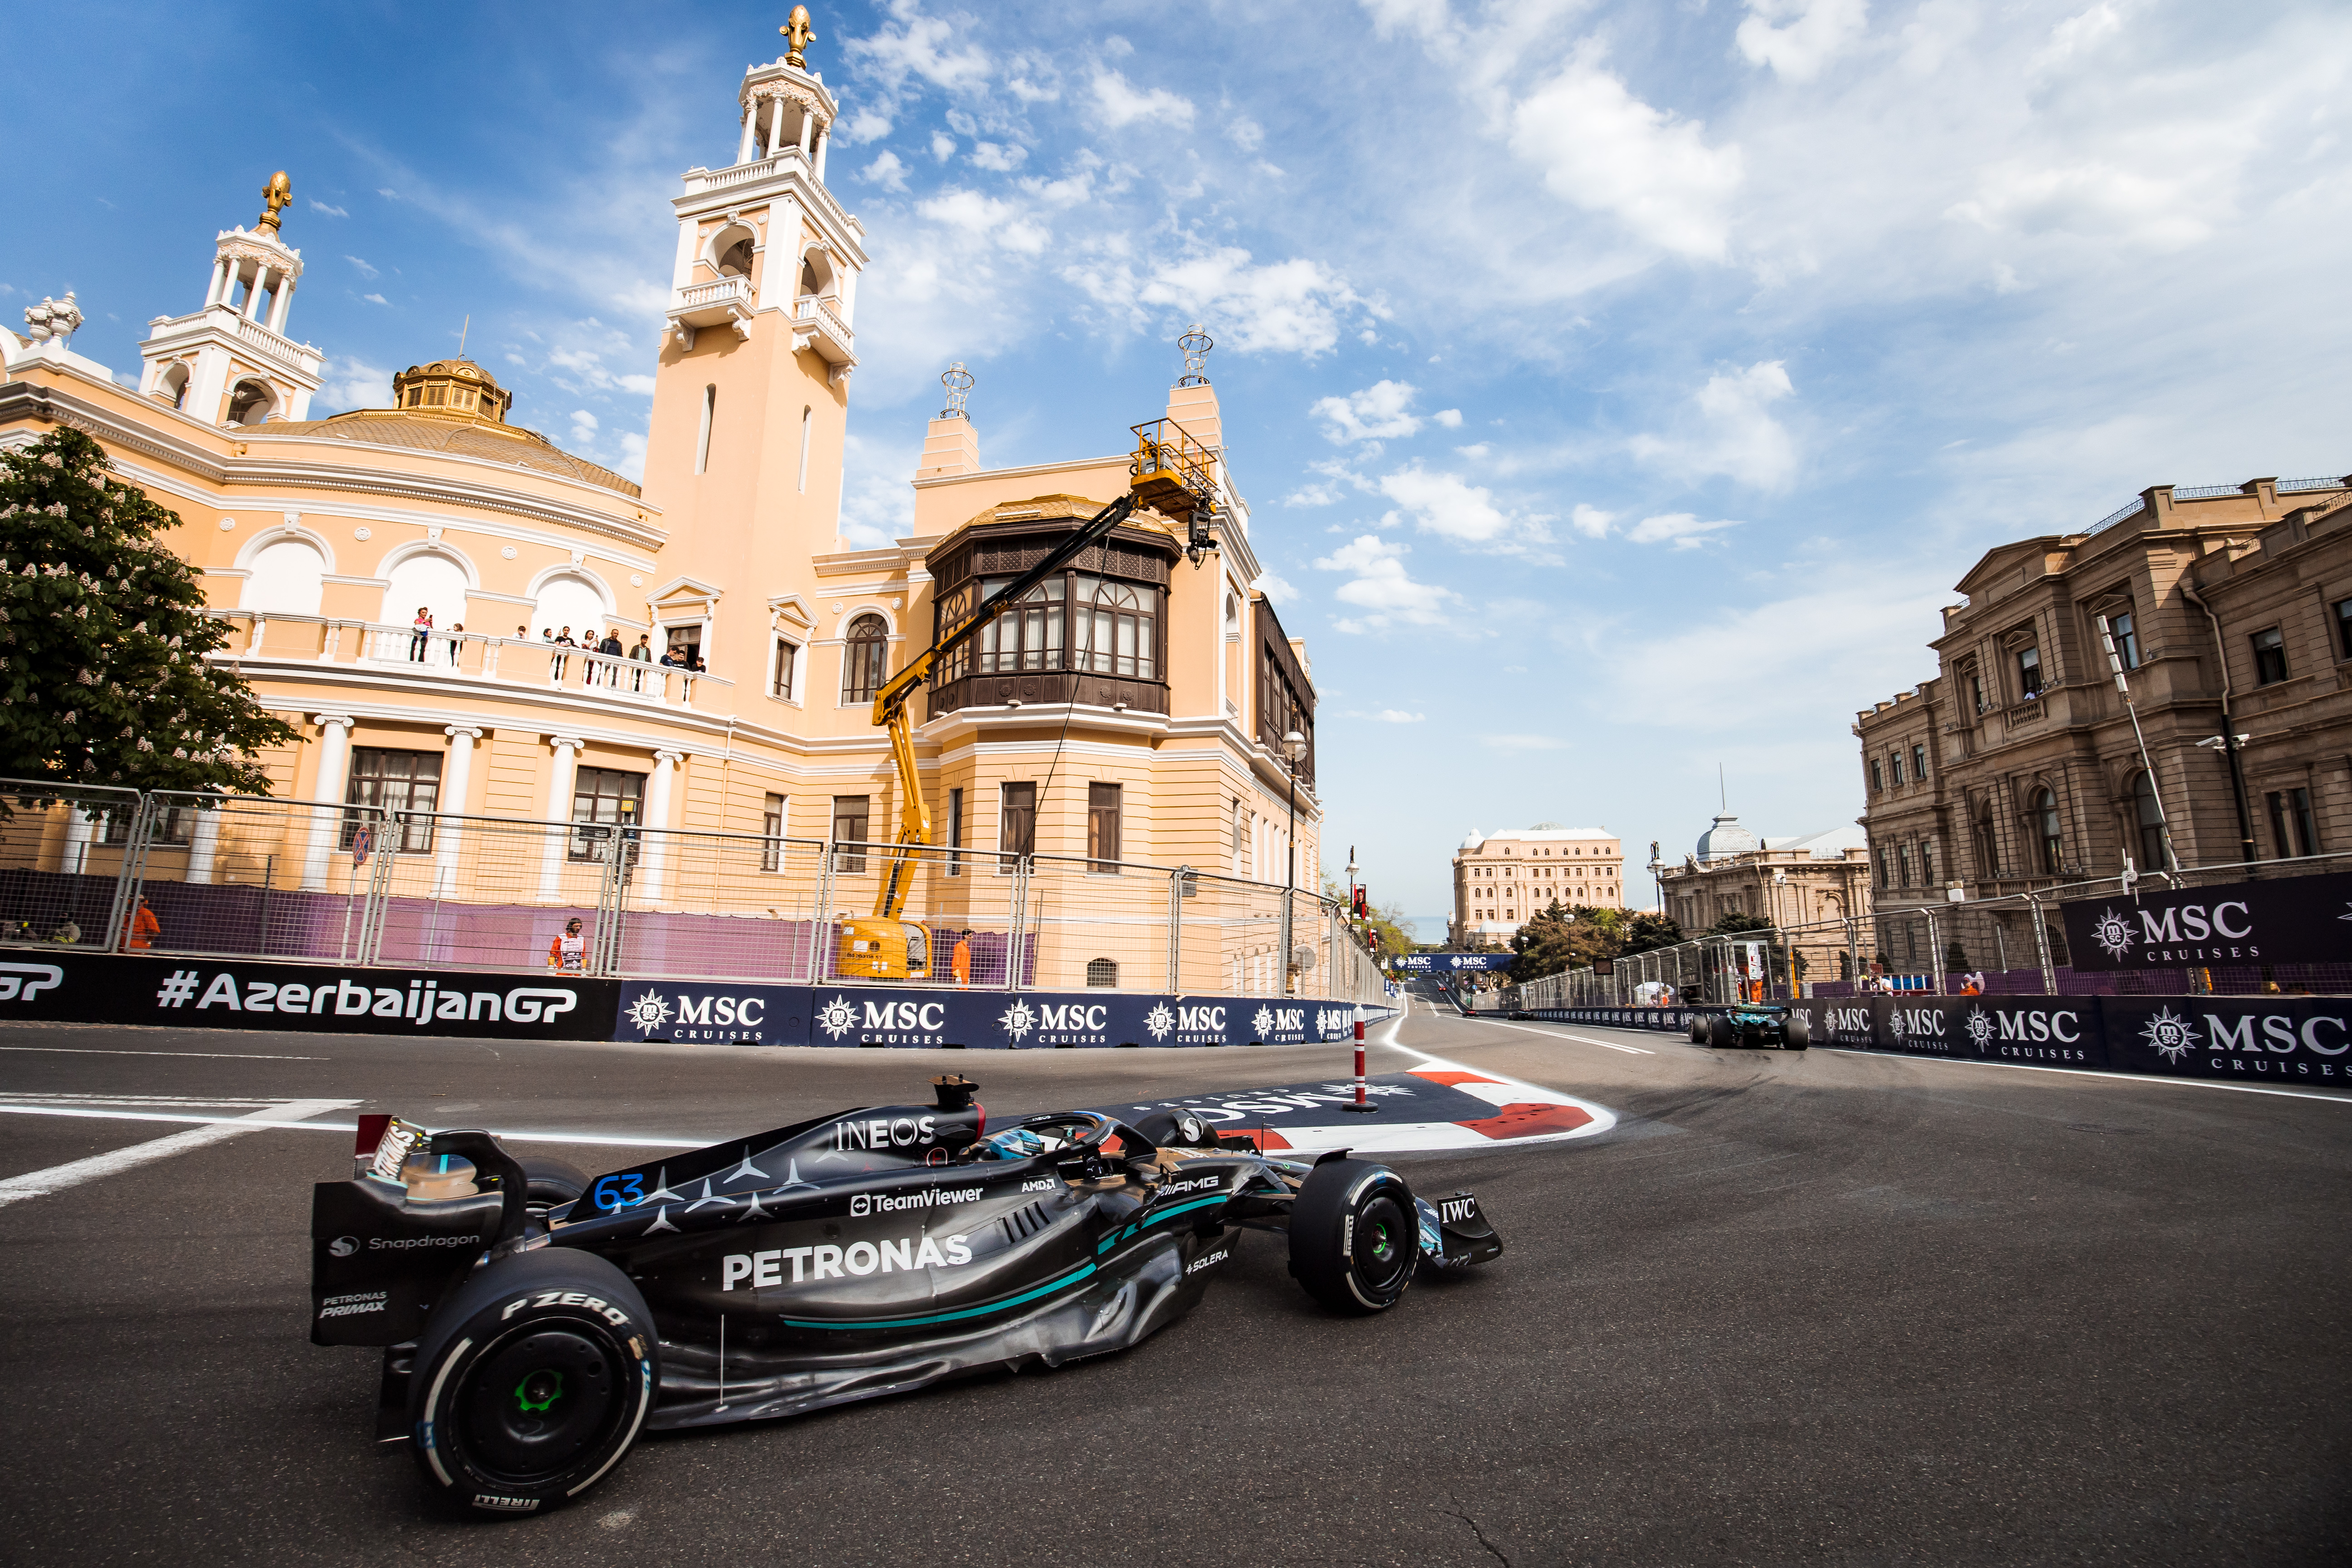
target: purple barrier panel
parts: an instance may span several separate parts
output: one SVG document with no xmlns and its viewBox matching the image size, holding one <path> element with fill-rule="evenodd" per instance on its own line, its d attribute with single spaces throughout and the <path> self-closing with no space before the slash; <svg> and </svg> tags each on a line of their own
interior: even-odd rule
<svg viewBox="0 0 2352 1568">
<path fill-rule="evenodd" d="M 141 889 L 162 929 L 151 942 L 153 951 L 341 960 L 358 946 L 364 900 L 353 894 L 268 888 L 251 884 L 149 881 Z"/>
<path fill-rule="evenodd" d="M 809 921 L 631 910 L 622 913 L 619 965 L 625 974 L 708 975 L 789 983 L 807 974 L 813 940 L 820 944 L 817 956 L 821 962 L 826 928 Z"/>
<path fill-rule="evenodd" d="M 580 919 L 585 933 L 593 935 L 597 913 L 593 907 L 552 905 L 498 905 L 443 902 L 427 899 L 396 898 L 387 900 L 380 954 L 382 963 L 527 970 L 547 968 L 549 950 L 571 919 Z"/>
<path fill-rule="evenodd" d="M 79 929 L 81 944 L 101 944 L 114 893 L 115 878 L 13 868 L 0 871 L 0 924 L 15 935 L 47 941 L 56 928 L 69 919 Z"/>
</svg>

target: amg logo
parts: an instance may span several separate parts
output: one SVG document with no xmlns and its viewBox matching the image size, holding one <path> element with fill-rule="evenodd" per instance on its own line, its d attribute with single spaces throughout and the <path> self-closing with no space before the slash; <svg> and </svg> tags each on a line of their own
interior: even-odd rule
<svg viewBox="0 0 2352 1568">
<path fill-rule="evenodd" d="M 1462 1223 L 1477 1217 L 1477 1209 L 1475 1198 L 1466 1196 L 1442 1201 L 1438 1205 L 1442 1223 L 1449 1225 Z"/>
<path fill-rule="evenodd" d="M 928 1115 L 919 1117 L 877 1118 L 836 1122 L 834 1127 L 833 1150 L 837 1152 L 851 1150 L 887 1150 L 894 1147 L 911 1147 L 933 1142 L 935 1118 Z"/>
<path fill-rule="evenodd" d="M 1163 1184 L 1160 1190 L 1162 1197 L 1202 1189 L 1221 1189 L 1223 1184 L 1223 1176 L 1210 1176 Z"/>
</svg>

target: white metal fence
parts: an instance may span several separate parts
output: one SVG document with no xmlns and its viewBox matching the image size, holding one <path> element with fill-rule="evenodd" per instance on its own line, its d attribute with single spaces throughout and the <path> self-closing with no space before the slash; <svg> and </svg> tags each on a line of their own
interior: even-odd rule
<svg viewBox="0 0 2352 1568">
<path fill-rule="evenodd" d="M 801 983 L 887 984 L 841 972 L 836 960 L 848 922 L 873 910 L 895 850 L 886 844 L 499 818 L 250 796 L 73 788 L 0 779 L 0 945 L 77 942 L 100 949 L 477 970 L 540 969 L 576 919 L 593 974 Z M 929 983 L 979 988 L 1167 992 L 1381 1002 L 1382 975 L 1339 904 L 1318 894 L 1178 867 L 927 847 L 906 852 L 903 916 L 929 933 Z"/>
</svg>

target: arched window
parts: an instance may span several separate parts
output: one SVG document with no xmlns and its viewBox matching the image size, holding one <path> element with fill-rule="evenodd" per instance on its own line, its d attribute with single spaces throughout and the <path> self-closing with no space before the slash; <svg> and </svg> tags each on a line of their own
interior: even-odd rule
<svg viewBox="0 0 2352 1568">
<path fill-rule="evenodd" d="M 562 574 L 541 584 L 532 611 L 533 631 L 559 631 L 568 625 L 575 639 L 590 626 L 603 627 L 606 618 L 603 596 L 593 584 L 583 578 Z"/>
<path fill-rule="evenodd" d="M 176 363 L 165 369 L 159 377 L 156 395 L 175 409 L 184 409 L 190 380 L 189 367 L 184 363 Z"/>
<path fill-rule="evenodd" d="M 2063 862 L 2063 847 L 2060 816 L 2054 796 L 2050 790 L 2043 788 L 2035 791 L 2031 798 L 2030 814 L 2036 831 L 2042 873 L 2050 876 L 2059 875 Z"/>
<path fill-rule="evenodd" d="M 259 425 L 276 411 L 277 398 L 268 384 L 251 380 L 240 380 L 232 390 L 226 423 L 230 425 Z"/>
<path fill-rule="evenodd" d="M 305 539 L 282 537 L 267 544 L 252 557 L 241 600 L 241 607 L 257 612 L 305 616 L 318 616 L 321 602 L 325 562 L 318 548 Z"/>
<path fill-rule="evenodd" d="M 887 678 L 887 626 L 882 616 L 870 613 L 858 616 L 849 626 L 845 648 L 843 698 L 845 701 L 870 701 Z"/>
<path fill-rule="evenodd" d="M 1118 980 L 1118 966 L 1115 961 L 1106 958 L 1098 958 L 1088 962 L 1086 968 L 1086 983 L 1088 987 L 1104 988 L 1117 987 Z"/>
<path fill-rule="evenodd" d="M 1974 826 L 1979 877 L 1989 879 L 2000 876 L 1999 858 L 1991 797 L 1988 794 L 1981 802 Z"/>
<path fill-rule="evenodd" d="M 420 605 L 429 609 L 437 628 L 446 630 L 465 620 L 467 576 L 458 562 L 439 553 L 425 552 L 409 555 L 395 564 L 387 574 L 388 585 L 379 617 L 381 624 L 408 626 Z"/>
<path fill-rule="evenodd" d="M 2134 804 L 2140 869 L 2150 872 L 2168 870 L 2168 861 L 2165 849 L 2165 834 L 2158 798 L 2151 775 L 2144 770 L 2136 773 L 2131 782 L 2130 792 Z"/>
<path fill-rule="evenodd" d="M 1076 627 L 1076 668 L 1098 673 L 1155 679 L 1154 643 L 1156 636 L 1158 589 L 1082 576 L 1075 583 L 1080 609 Z"/>
<path fill-rule="evenodd" d="M 753 247 L 751 237 L 747 235 L 737 239 L 719 255 L 717 268 L 721 277 L 738 277 L 750 278 L 752 268 Z"/>
</svg>

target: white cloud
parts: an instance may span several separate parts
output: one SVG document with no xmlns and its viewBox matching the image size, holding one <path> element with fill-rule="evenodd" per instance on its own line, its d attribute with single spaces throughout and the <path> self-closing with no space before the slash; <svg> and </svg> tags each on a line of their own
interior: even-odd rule
<svg viewBox="0 0 2352 1568">
<path fill-rule="evenodd" d="M 975 143 L 971 162 L 980 168 L 999 172 L 1010 172 L 1026 160 L 1028 153 L 1024 147 L 982 141 Z"/>
<path fill-rule="evenodd" d="M 1334 443 L 1400 438 L 1413 435 L 1423 427 L 1423 419 L 1408 412 L 1416 389 L 1407 384 L 1385 379 L 1353 394 L 1322 398 L 1310 406 L 1310 416 L 1325 421 L 1324 436 Z M 1452 423 L 1459 424 L 1458 412 Z"/>
<path fill-rule="evenodd" d="M 1255 153 L 1262 144 L 1264 133 L 1257 122 L 1244 114 L 1234 114 L 1225 121 L 1224 128 L 1227 137 L 1244 153 Z"/>
<path fill-rule="evenodd" d="M 1380 311 L 1378 307 L 1360 297 L 1343 278 L 1318 261 L 1302 258 L 1255 266 L 1248 251 L 1227 246 L 1160 266 L 1139 284 L 1122 269 L 1081 283 L 1102 302 L 1169 306 L 1183 316 L 1211 323 L 1221 344 L 1243 352 L 1296 353 L 1313 358 L 1336 345 L 1345 311 Z"/>
<path fill-rule="evenodd" d="M 1101 121 L 1115 130 L 1139 122 L 1158 122 L 1179 128 L 1190 128 L 1194 119 L 1193 103 L 1177 94 L 1160 88 L 1138 88 L 1116 70 L 1097 70 L 1092 80 L 1092 97 Z"/>
<path fill-rule="evenodd" d="M 1866 20 L 1867 0 L 1748 0 L 1748 16 L 1737 29 L 1736 41 L 1742 55 L 1753 65 L 1769 65 L 1781 80 L 1796 82 L 1811 81 L 1824 66 L 1860 37 Z M 1779 27 L 1773 22 L 1793 13 L 1793 20 Z"/>
<path fill-rule="evenodd" d="M 903 193 L 908 189 L 907 166 L 894 152 L 886 149 L 866 165 L 861 174 L 861 179 L 887 190 Z"/>
<path fill-rule="evenodd" d="M 845 110 L 845 117 L 838 122 L 835 132 L 845 143 L 856 145 L 873 142 L 889 134 L 895 123 L 891 116 L 877 110 L 862 107 L 853 111 Z"/>
<path fill-rule="evenodd" d="M 1675 437 L 1640 435 L 1628 444 L 1635 457 L 1688 477 L 1720 473 L 1761 489 L 1778 489 L 1794 479 L 1799 463 L 1794 440 L 1785 427 L 1768 411 L 1768 405 L 1792 395 L 1793 387 L 1782 361 L 1759 362 L 1741 371 L 1714 374 L 1692 399 L 1700 417 Z"/>
<path fill-rule="evenodd" d="M 1459 428 L 1463 422 L 1463 415 L 1459 409 L 1445 409 L 1435 412 L 1431 417 L 1433 423 L 1444 428 Z"/>
<path fill-rule="evenodd" d="M 1743 177 L 1743 158 L 1738 145 L 1708 147 L 1701 122 L 1678 119 L 1633 97 L 1620 79 L 1598 67 L 1599 47 L 1588 45 L 1553 80 L 1517 106 L 1512 114 L 1511 150 L 1542 168 L 1546 188 L 1583 209 L 1612 214 L 1636 236 L 1669 252 L 1704 259 L 1723 260 L 1727 247 L 1731 200 Z"/>
<path fill-rule="evenodd" d="M 365 300 L 382 306 L 388 306 L 389 302 L 382 293 L 369 293 L 361 297 Z"/>
<path fill-rule="evenodd" d="M 387 407 L 392 404 L 391 380 L 393 373 L 355 357 L 337 357 L 327 362 L 321 384 L 314 398 L 313 418 L 357 408 Z"/>
<path fill-rule="evenodd" d="M 1033 255 L 1044 251 L 1051 237 L 1048 230 L 1027 216 L 1026 209 L 1009 201 L 965 189 L 949 189 L 917 205 L 919 216 L 964 234 L 968 238 L 1022 254 Z"/>
<path fill-rule="evenodd" d="M 1696 549 L 1706 542 L 1706 535 L 1743 524 L 1731 521 L 1701 521 L 1694 513 L 1672 513 L 1646 517 L 1626 531 L 1626 538 L 1636 543 L 1669 543 L 1677 550 Z"/>
<path fill-rule="evenodd" d="M 352 264 L 363 279 L 372 280 L 379 276 L 379 269 L 361 258 L 346 254 L 343 259 Z"/>
<path fill-rule="evenodd" d="M 310 210 L 320 215 L 339 218 L 347 218 L 350 215 L 346 209 L 328 205 L 314 198 L 310 198 L 308 204 Z"/>
<path fill-rule="evenodd" d="M 1551 537 L 1545 516 L 1508 513 L 1496 504 L 1488 488 L 1471 485 L 1455 474 L 1429 471 L 1417 463 L 1383 477 L 1377 484 L 1381 492 L 1412 515 L 1419 527 L 1460 543 L 1481 545 L 1503 553 L 1540 554 L 1528 547 L 1549 543 Z"/>
<path fill-rule="evenodd" d="M 1278 606 L 1289 604 L 1297 598 L 1297 588 L 1272 570 L 1263 572 L 1250 586 Z"/>
<path fill-rule="evenodd" d="M 1990 232 L 2032 235 L 2060 233 L 2126 238 L 2157 251 L 2179 250 L 2200 243 L 2214 233 L 2212 207 L 2197 203 L 2190 177 L 2197 170 L 2179 165 L 2137 170 L 2100 158 L 2052 166 L 2031 159 L 2007 161 L 1984 169 L 1975 196 L 1948 207 L 1947 216 L 1972 223 Z"/>
<path fill-rule="evenodd" d="M 896 19 L 870 37 L 848 38 L 845 52 L 865 62 L 874 82 L 894 92 L 911 76 L 949 90 L 980 87 L 994 69 L 987 52 L 971 40 L 973 30 L 966 21 L 924 16 L 910 0 L 888 6 Z"/>
<path fill-rule="evenodd" d="M 1435 626 L 1446 624 L 1445 606 L 1460 598 L 1451 589 L 1412 580 L 1402 563 L 1411 547 L 1365 533 L 1313 563 L 1320 570 L 1349 574 L 1350 578 L 1335 591 L 1336 599 L 1366 611 L 1361 616 L 1334 621 L 1335 627 L 1346 632 L 1382 631 L 1396 624 Z"/>
<path fill-rule="evenodd" d="M 623 454 L 620 460 L 614 466 L 616 471 L 632 479 L 642 482 L 646 438 L 643 433 L 632 430 L 622 432 L 619 437 Z"/>
<path fill-rule="evenodd" d="M 1609 511 L 1601 510 L 1585 503 L 1577 503 L 1571 514 L 1571 524 L 1577 531 L 1595 539 L 1604 538 L 1616 514 Z"/>
<path fill-rule="evenodd" d="M 593 437 L 599 428 L 599 422 L 593 412 L 583 409 L 578 409 L 572 412 L 570 418 L 574 427 L 575 436 Z"/>
<path fill-rule="evenodd" d="M 1377 721 L 1391 723 L 1416 723 L 1425 721 L 1426 714 L 1392 709 L 1385 709 L 1368 716 Z"/>
<path fill-rule="evenodd" d="M 1562 751 L 1569 749 L 1570 742 L 1556 737 L 1527 733 L 1489 733 L 1481 737 L 1483 743 L 1491 748 L 1510 752 Z"/>
<path fill-rule="evenodd" d="M 944 163 L 953 156 L 958 144 L 953 138 L 946 133 L 935 131 L 930 137 L 930 147 L 936 160 Z"/>
</svg>

